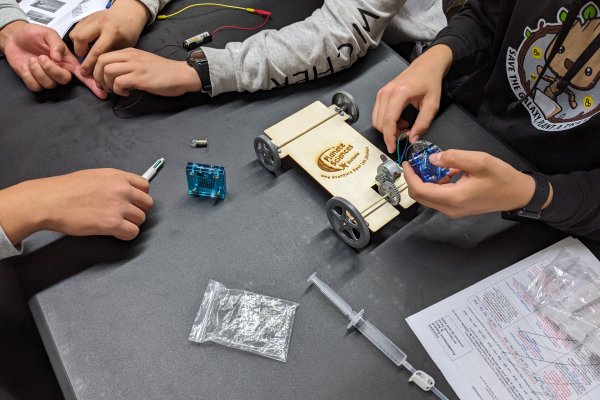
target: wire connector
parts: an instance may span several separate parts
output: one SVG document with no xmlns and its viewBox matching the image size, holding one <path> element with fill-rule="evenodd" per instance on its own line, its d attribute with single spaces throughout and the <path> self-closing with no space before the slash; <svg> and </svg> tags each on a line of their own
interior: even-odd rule
<svg viewBox="0 0 600 400">
<path fill-rule="evenodd" d="M 253 13 L 264 17 L 266 18 L 270 18 L 272 16 L 272 12 L 264 10 L 258 9 L 254 9 Z"/>
<path fill-rule="evenodd" d="M 430 391 L 435 385 L 435 380 L 431 376 L 420 370 L 416 370 L 413 374 L 409 379 L 409 382 L 413 382 L 423 390 L 426 391 Z"/>
</svg>

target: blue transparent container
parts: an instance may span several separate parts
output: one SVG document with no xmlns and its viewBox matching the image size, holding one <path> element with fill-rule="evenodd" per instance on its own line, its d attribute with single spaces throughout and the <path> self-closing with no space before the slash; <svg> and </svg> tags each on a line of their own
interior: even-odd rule
<svg viewBox="0 0 600 400">
<path fill-rule="evenodd" d="M 431 154 L 437 153 L 442 151 L 440 147 L 427 141 L 417 141 L 411 145 L 408 149 L 407 155 L 408 161 L 417 175 L 425 182 L 435 183 L 449 174 L 449 169 L 438 167 L 430 163 L 429 158 Z"/>
<path fill-rule="evenodd" d="M 225 199 L 227 193 L 226 188 L 226 184 L 225 171 L 224 167 L 188 162 L 186 169 L 186 175 L 188 186 L 188 193 L 191 195 L 196 196 Z"/>
</svg>

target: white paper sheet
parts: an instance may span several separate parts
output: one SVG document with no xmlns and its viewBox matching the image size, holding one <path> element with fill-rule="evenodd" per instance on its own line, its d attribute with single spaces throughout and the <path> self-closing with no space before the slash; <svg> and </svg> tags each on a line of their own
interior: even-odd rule
<svg viewBox="0 0 600 400">
<path fill-rule="evenodd" d="M 61 37 L 64 37 L 67 32 L 75 23 L 97 11 L 106 9 L 107 0 L 23 0 L 19 5 L 26 14 L 30 22 L 40 24 L 56 30 Z"/>
<path fill-rule="evenodd" d="M 408 318 L 408 323 L 457 394 L 462 399 L 499 399 L 573 400 L 577 399 L 600 400 L 600 358 L 562 334 L 552 322 L 534 310 L 526 293 L 527 287 L 538 270 L 548 264 L 562 247 L 569 247 L 596 271 L 600 274 L 600 262 L 579 240 L 567 238 Z"/>
</svg>

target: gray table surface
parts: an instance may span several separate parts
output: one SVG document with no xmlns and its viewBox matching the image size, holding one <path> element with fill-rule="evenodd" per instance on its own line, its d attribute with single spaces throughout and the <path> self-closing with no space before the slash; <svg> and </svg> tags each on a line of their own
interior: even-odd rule
<svg viewBox="0 0 600 400">
<path fill-rule="evenodd" d="M 355 308 L 365 308 L 367 317 L 406 352 L 412 365 L 433 375 L 439 388 L 451 398 L 457 397 L 405 322 L 405 318 L 561 239 L 564 235 L 542 225 L 517 225 L 501 221 L 496 214 L 451 221 L 436 212 L 425 211 L 410 222 L 397 219 L 383 229 L 360 253 L 344 245 L 330 228 L 323 207 L 329 196 L 293 162 L 277 178 L 259 166 L 251 140 L 268 127 L 317 99 L 327 103 L 336 89 L 346 89 L 355 95 L 363 116 L 353 127 L 382 148 L 381 136 L 370 127 L 370 115 L 377 89 L 399 73 L 406 65 L 390 48 L 381 45 L 348 71 L 306 85 L 250 95 L 226 95 L 211 101 L 196 96 L 170 100 L 145 96 L 128 112 L 146 115 L 122 120 L 113 115 L 110 102 L 99 102 L 81 86 L 72 87 L 60 101 L 35 101 L 3 62 L 0 69 L 5 95 L 0 100 L 3 113 L 0 140 L 0 188 L 26 179 L 63 173 L 83 168 L 111 166 L 142 173 L 157 157 L 166 157 L 166 165 L 152 182 L 151 193 L 156 202 L 138 239 L 127 243 L 108 238 L 72 238 L 43 232 L 28 239 L 26 255 L 1 262 L 13 266 L 27 286 L 30 305 L 65 396 L 69 399 L 364 399 L 432 398 L 407 382 L 408 373 L 395 367 L 357 332 L 345 332 L 346 320 L 317 290 L 308 288 L 305 279 L 315 271 Z M 209 279 L 237 288 L 299 302 L 287 364 L 217 345 L 197 345 L 186 340 Z M 520 167 L 521 161 L 457 107 L 451 105 L 435 122 L 428 137 L 442 146 L 489 151 Z M 226 166 L 229 197 L 220 202 L 188 197 L 184 171 L 187 160 Z M 152 28 L 141 41 L 146 50 L 182 37 L 183 24 Z M 280 26 L 309 14 L 309 4 L 306 10 L 274 19 Z M 189 148 L 191 138 L 209 137 L 208 149 Z M 249 2 L 267 8 L 271 2 Z"/>
</svg>

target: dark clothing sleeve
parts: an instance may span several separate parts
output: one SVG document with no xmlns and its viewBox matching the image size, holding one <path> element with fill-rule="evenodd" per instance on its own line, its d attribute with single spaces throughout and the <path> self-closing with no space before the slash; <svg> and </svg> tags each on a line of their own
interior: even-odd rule
<svg viewBox="0 0 600 400">
<path fill-rule="evenodd" d="M 548 177 L 554 192 L 552 201 L 548 208 L 543 211 L 542 220 L 551 226 L 569 233 L 600 241 L 600 169 L 591 171 L 579 171 L 566 174 L 552 175 Z"/>
<path fill-rule="evenodd" d="M 469 1 L 458 14 L 451 19 L 447 27 L 438 33 L 431 46 L 439 44 L 447 45 L 453 53 L 453 64 L 447 75 L 448 79 L 456 79 L 470 74 L 480 69 L 487 64 L 496 60 L 492 56 L 494 40 L 494 35 L 499 16 L 499 1 Z"/>
<path fill-rule="evenodd" d="M 460 88 L 454 98 L 476 116 L 478 122 L 508 144 L 546 175 L 553 188 L 553 199 L 549 207 L 542 212 L 542 220 L 551 226 L 574 235 L 600 240 L 600 154 L 598 148 L 600 142 L 594 134 L 598 131 L 600 117 L 596 116 L 584 125 L 573 127 L 567 142 L 560 138 L 566 136 L 543 133 L 541 128 L 533 123 L 526 107 L 519 107 L 510 112 L 507 107 L 519 98 L 509 84 L 508 72 L 504 65 L 510 48 L 517 54 L 524 39 L 524 29 L 541 27 L 543 21 L 553 21 L 562 5 L 573 2 L 555 0 L 535 3 L 528 0 L 469 0 L 464 7 L 435 38 L 432 45 L 445 44 L 452 50 L 453 64 L 446 78 L 452 80 L 463 77 Z M 555 160 L 563 151 L 575 154 L 576 160 L 567 160 L 557 167 Z M 517 70 L 526 68 L 516 61 L 515 66 Z M 564 149 L 555 143 L 560 139 L 565 145 Z M 553 123 L 542 118 L 548 126 L 553 126 Z M 575 4 L 586 2 L 582 0 Z"/>
</svg>

